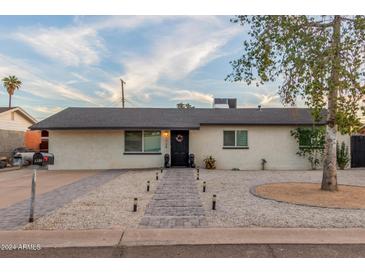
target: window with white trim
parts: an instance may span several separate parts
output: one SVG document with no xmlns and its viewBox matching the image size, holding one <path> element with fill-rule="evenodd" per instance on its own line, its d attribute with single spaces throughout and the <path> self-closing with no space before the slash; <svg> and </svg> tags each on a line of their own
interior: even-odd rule
<svg viewBox="0 0 365 274">
<path fill-rule="evenodd" d="M 248 131 L 246 130 L 224 130 L 223 133 L 223 147 L 230 148 L 242 148 L 248 147 Z"/>
<path fill-rule="evenodd" d="M 125 131 L 125 152 L 130 153 L 159 153 L 161 150 L 161 131 L 145 130 L 141 130 L 139 131 Z"/>
</svg>

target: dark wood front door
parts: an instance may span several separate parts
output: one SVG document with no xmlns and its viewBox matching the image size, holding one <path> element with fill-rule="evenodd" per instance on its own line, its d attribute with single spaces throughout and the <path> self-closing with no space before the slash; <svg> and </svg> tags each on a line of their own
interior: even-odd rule
<svg viewBox="0 0 365 274">
<path fill-rule="evenodd" d="M 351 136 L 351 167 L 365 167 L 365 136 L 359 135 L 354 135 L 356 136 Z"/>
<path fill-rule="evenodd" d="M 174 166 L 188 166 L 189 144 L 189 131 L 184 131 L 180 130 L 182 131 L 171 131 L 171 165 Z"/>
</svg>

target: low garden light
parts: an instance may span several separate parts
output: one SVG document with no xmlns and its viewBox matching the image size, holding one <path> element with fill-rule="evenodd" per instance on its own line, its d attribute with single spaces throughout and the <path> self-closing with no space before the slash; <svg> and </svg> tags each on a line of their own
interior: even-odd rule
<svg viewBox="0 0 365 274">
<path fill-rule="evenodd" d="M 197 168 L 197 175 L 196 179 L 199 180 L 200 179 L 199 176 L 199 168 Z"/>
<path fill-rule="evenodd" d="M 147 188 L 146 189 L 148 193 L 150 190 L 150 181 L 147 181 Z"/>
<path fill-rule="evenodd" d="M 163 173 L 163 168 L 161 166 L 160 172 Z"/>
<path fill-rule="evenodd" d="M 134 198 L 133 208 L 133 212 L 137 212 L 137 208 L 138 198 Z"/>
<path fill-rule="evenodd" d="M 212 200 L 212 210 L 216 210 L 216 196 L 214 193 Z"/>
<path fill-rule="evenodd" d="M 156 181 L 158 181 L 159 177 L 158 176 L 158 172 L 156 172 Z"/>
<path fill-rule="evenodd" d="M 206 181 L 204 181 L 203 184 L 203 192 L 206 192 Z"/>
</svg>

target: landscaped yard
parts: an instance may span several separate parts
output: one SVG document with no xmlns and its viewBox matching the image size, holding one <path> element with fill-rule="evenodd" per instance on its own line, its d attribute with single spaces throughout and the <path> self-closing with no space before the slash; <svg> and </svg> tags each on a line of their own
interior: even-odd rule
<svg viewBox="0 0 365 274">
<path fill-rule="evenodd" d="M 129 171 L 113 179 L 104 185 L 93 190 L 83 196 L 76 199 L 72 202 L 48 215 L 40 218 L 33 223 L 26 226 L 26 229 L 83 229 L 106 228 L 115 228 L 136 227 L 139 222 L 156 186 L 155 177 L 155 171 L 151 170 L 145 170 L 141 171 Z M 133 213 L 133 198 L 138 198 L 138 211 Z M 151 192 L 146 192 L 146 184 L 147 180 L 151 180 Z"/>
<path fill-rule="evenodd" d="M 212 170 L 202 169 L 200 173 L 200 180 L 196 182 L 197 189 L 205 214 L 206 225 L 210 227 L 365 227 L 365 210 L 360 209 L 336 209 L 297 205 L 259 198 L 249 191 L 256 186 L 268 183 L 293 182 L 315 182 L 319 183 L 322 175 L 321 171 L 246 171 Z M 64 207 L 55 211 L 51 215 L 40 218 L 33 225 L 28 225 L 25 229 L 83 229 L 119 227 L 124 228 L 138 226 L 144 214 L 144 210 L 150 201 L 159 182 L 154 181 L 156 170 L 145 170 L 143 171 L 128 171 L 109 182 L 78 198 Z M 338 173 L 339 182 L 343 184 L 365 186 L 365 170 L 345 170 Z M 213 193 L 217 195 L 217 210 L 211 210 Z M 138 198 L 138 213 L 132 212 L 134 196 Z M 146 192 L 146 180 L 151 180 L 151 192 Z M 186 199 L 178 201 L 188 208 L 190 200 Z M 207 192 L 202 192 L 202 182 L 207 181 Z M 365 201 L 360 201 L 360 204 L 365 204 Z M 177 194 L 171 192 L 172 196 Z"/>
<path fill-rule="evenodd" d="M 312 171 L 241 171 L 201 170 L 201 178 L 207 181 L 207 193 L 201 193 L 209 226 L 216 226 L 224 227 L 241 226 L 284 227 L 365 227 L 365 210 L 351 209 L 334 209 L 305 206 L 296 205 L 264 199 L 257 197 L 250 193 L 250 189 L 258 185 L 269 183 L 292 182 L 314 182 L 318 183 L 317 187 L 320 188 L 320 183 L 322 176 L 322 170 Z M 340 184 L 365 186 L 365 170 L 361 169 L 357 170 L 350 170 L 338 171 L 338 179 Z M 210 210 L 212 198 L 212 194 L 217 194 L 217 211 Z M 360 202 L 365 205 L 365 199 Z"/>
</svg>

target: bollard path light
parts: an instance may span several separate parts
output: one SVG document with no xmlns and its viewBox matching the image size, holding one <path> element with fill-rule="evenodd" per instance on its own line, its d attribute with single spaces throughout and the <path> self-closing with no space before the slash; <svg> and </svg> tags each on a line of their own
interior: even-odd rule
<svg viewBox="0 0 365 274">
<path fill-rule="evenodd" d="M 161 166 L 160 172 L 163 173 L 163 168 Z"/>
<path fill-rule="evenodd" d="M 214 193 L 212 200 L 212 210 L 216 210 L 216 196 Z"/>
<path fill-rule="evenodd" d="M 151 191 L 150 190 L 150 181 L 147 181 L 147 192 Z"/>
<path fill-rule="evenodd" d="M 200 179 L 199 176 L 199 168 L 197 168 L 197 178 L 195 179 L 199 180 Z"/>
<path fill-rule="evenodd" d="M 134 198 L 133 208 L 133 212 L 137 212 L 137 205 L 138 199 L 136 198 Z"/>
<path fill-rule="evenodd" d="M 206 181 L 204 181 L 203 184 L 203 192 L 206 192 Z"/>
<path fill-rule="evenodd" d="M 156 182 L 158 179 L 158 172 L 156 172 Z"/>
</svg>

